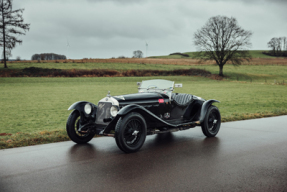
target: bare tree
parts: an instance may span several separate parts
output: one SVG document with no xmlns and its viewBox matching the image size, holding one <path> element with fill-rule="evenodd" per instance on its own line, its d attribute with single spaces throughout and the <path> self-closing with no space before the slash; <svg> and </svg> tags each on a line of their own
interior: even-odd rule
<svg viewBox="0 0 287 192">
<path fill-rule="evenodd" d="M 219 66 L 219 75 L 223 77 L 223 67 L 229 60 L 234 65 L 240 65 L 244 60 L 248 61 L 252 58 L 248 50 L 251 47 L 250 38 L 252 35 L 252 31 L 247 31 L 238 26 L 236 19 L 232 17 L 230 18 L 223 16 L 216 16 L 210 18 L 204 26 L 196 32 L 194 34 L 194 43 L 198 51 L 195 56 L 203 60 L 215 60 L 217 65 Z"/>
<path fill-rule="evenodd" d="M 7 61 L 6 55 L 7 49 L 11 51 L 16 45 L 17 43 L 20 44 L 22 43 L 22 40 L 18 39 L 17 35 L 25 35 L 25 32 L 30 29 L 30 24 L 25 24 L 22 15 L 24 9 L 20 9 L 14 10 L 12 8 L 12 0 L 0 0 L 0 44 L 3 48 L 4 69 L 5 68 L 7 68 L 6 59 Z"/>
<path fill-rule="evenodd" d="M 8 59 L 12 57 L 11 50 L 11 49 L 6 49 L 5 52 L 6 59 L 8 60 L 10 60 Z M 4 58 L 4 52 L 2 52 L 2 58 Z M 2 59 L 2 62 L 4 62 L 4 59 Z"/>
<path fill-rule="evenodd" d="M 287 52 L 285 51 L 287 51 L 287 38 L 286 37 L 282 37 L 283 51 Z"/>
<path fill-rule="evenodd" d="M 277 48 L 276 42 L 277 44 L 276 38 L 273 38 L 267 43 L 268 47 L 272 49 L 272 54 L 275 55 L 276 55 L 276 46 Z"/>
<path fill-rule="evenodd" d="M 143 56 L 143 52 L 139 50 L 135 51 L 133 53 L 133 58 L 142 58 Z"/>
<path fill-rule="evenodd" d="M 281 37 L 277 38 L 276 39 L 276 46 L 277 44 L 276 50 L 279 55 L 281 54 Z"/>
</svg>

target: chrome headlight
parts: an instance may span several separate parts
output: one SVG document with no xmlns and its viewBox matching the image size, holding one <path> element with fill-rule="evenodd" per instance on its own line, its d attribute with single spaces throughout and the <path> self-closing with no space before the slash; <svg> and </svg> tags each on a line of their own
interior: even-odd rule
<svg viewBox="0 0 287 192">
<path fill-rule="evenodd" d="M 112 117 L 115 117 L 116 116 L 118 112 L 118 108 L 116 106 L 112 106 L 110 110 L 110 113 Z"/>
<path fill-rule="evenodd" d="M 91 104 L 87 103 L 84 107 L 84 110 L 86 114 L 90 115 L 92 111 L 92 107 Z"/>
</svg>

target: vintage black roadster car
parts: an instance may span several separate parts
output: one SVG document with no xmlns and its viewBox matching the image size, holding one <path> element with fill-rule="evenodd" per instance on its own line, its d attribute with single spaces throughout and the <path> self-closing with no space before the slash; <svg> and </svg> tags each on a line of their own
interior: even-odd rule
<svg viewBox="0 0 287 192">
<path fill-rule="evenodd" d="M 217 107 L 211 104 L 220 101 L 214 100 L 205 100 L 192 94 L 172 93 L 174 86 L 179 87 L 183 84 L 176 84 L 172 81 L 157 79 L 159 80 L 149 80 L 138 83 L 138 93 L 115 96 L 111 96 L 109 91 L 107 96 L 100 100 L 97 105 L 90 102 L 82 101 L 77 102 L 70 106 L 68 110 L 74 110 L 70 115 L 67 121 L 66 127 L 67 133 L 71 140 L 79 144 L 87 143 L 93 138 L 95 134 L 115 137 L 116 143 L 121 150 L 127 153 L 136 152 L 141 148 L 145 141 L 147 135 L 185 130 L 197 126 L 201 126 L 203 134 L 207 137 L 214 137 L 219 131 L 221 123 L 221 116 Z"/>
</svg>

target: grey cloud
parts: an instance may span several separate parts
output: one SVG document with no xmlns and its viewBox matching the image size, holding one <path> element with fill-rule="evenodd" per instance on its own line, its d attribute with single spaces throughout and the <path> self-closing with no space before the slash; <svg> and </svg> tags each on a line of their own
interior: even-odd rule
<svg viewBox="0 0 287 192">
<path fill-rule="evenodd" d="M 136 4 L 144 2 L 146 2 L 149 0 L 87 0 L 87 1 L 96 3 L 101 2 L 101 3 L 105 2 L 105 3 L 107 2 L 111 2 L 121 4 Z"/>
<path fill-rule="evenodd" d="M 263 4 L 268 3 L 284 4 L 287 4 L 287 1 L 285 0 L 207 0 L 210 1 L 214 1 L 221 2 L 219 1 L 226 2 L 233 2 L 237 1 L 238 2 L 242 2 L 248 4 L 258 4 L 260 7 L 260 4 L 265 3 Z"/>
<path fill-rule="evenodd" d="M 267 49 L 266 43 L 272 36 L 286 36 L 287 26 L 282 24 L 286 19 L 286 7 L 281 5 L 286 1 L 250 0 L 177 0 L 87 0 L 83 1 L 73 0 L 15 0 L 14 5 L 18 8 L 25 8 L 24 16 L 25 22 L 31 23 L 31 28 L 27 35 L 23 37 L 23 44 L 15 48 L 12 52 L 14 57 L 19 56 L 22 58 L 30 58 L 32 54 L 44 52 L 55 52 L 61 54 L 67 54 L 66 40 L 68 37 L 71 47 L 68 52 L 71 58 L 93 57 L 104 58 L 121 55 L 130 56 L 134 50 L 145 50 L 145 40 L 149 43 L 149 55 L 164 55 L 173 52 L 181 52 L 194 51 L 192 43 L 192 34 L 206 22 L 211 16 L 222 15 L 231 16 L 235 17 L 243 28 L 254 32 L 252 39 L 253 49 Z"/>
</svg>

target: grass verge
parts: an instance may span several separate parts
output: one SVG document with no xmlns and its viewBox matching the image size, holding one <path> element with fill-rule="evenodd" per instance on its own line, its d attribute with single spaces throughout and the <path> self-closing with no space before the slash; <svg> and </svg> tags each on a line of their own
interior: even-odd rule
<svg viewBox="0 0 287 192">
<path fill-rule="evenodd" d="M 0 149 L 12 148 L 17 147 L 27 146 L 41 144 L 51 143 L 63 141 L 68 141 L 69 139 L 68 135 L 66 134 L 65 130 L 61 129 L 57 130 L 49 131 L 43 131 L 31 133 L 28 133 L 18 132 L 9 136 L 8 135 L 0 137 Z"/>
<path fill-rule="evenodd" d="M 32 133 L 26 133 L 18 132 L 14 134 L 2 136 L 0 138 L 0 149 L 4 149 L 11 148 L 27 146 L 42 144 L 52 143 L 64 141 L 68 141 L 70 140 L 65 130 L 61 129 L 57 130 L 49 131 L 43 131 Z M 283 115 L 287 115 L 287 110 L 274 110 L 276 111 L 267 112 L 269 111 L 264 112 L 252 113 L 234 113 L 231 115 L 222 117 L 222 122 L 226 122 L 242 120 L 261 118 L 268 117 L 278 116 Z"/>
</svg>

